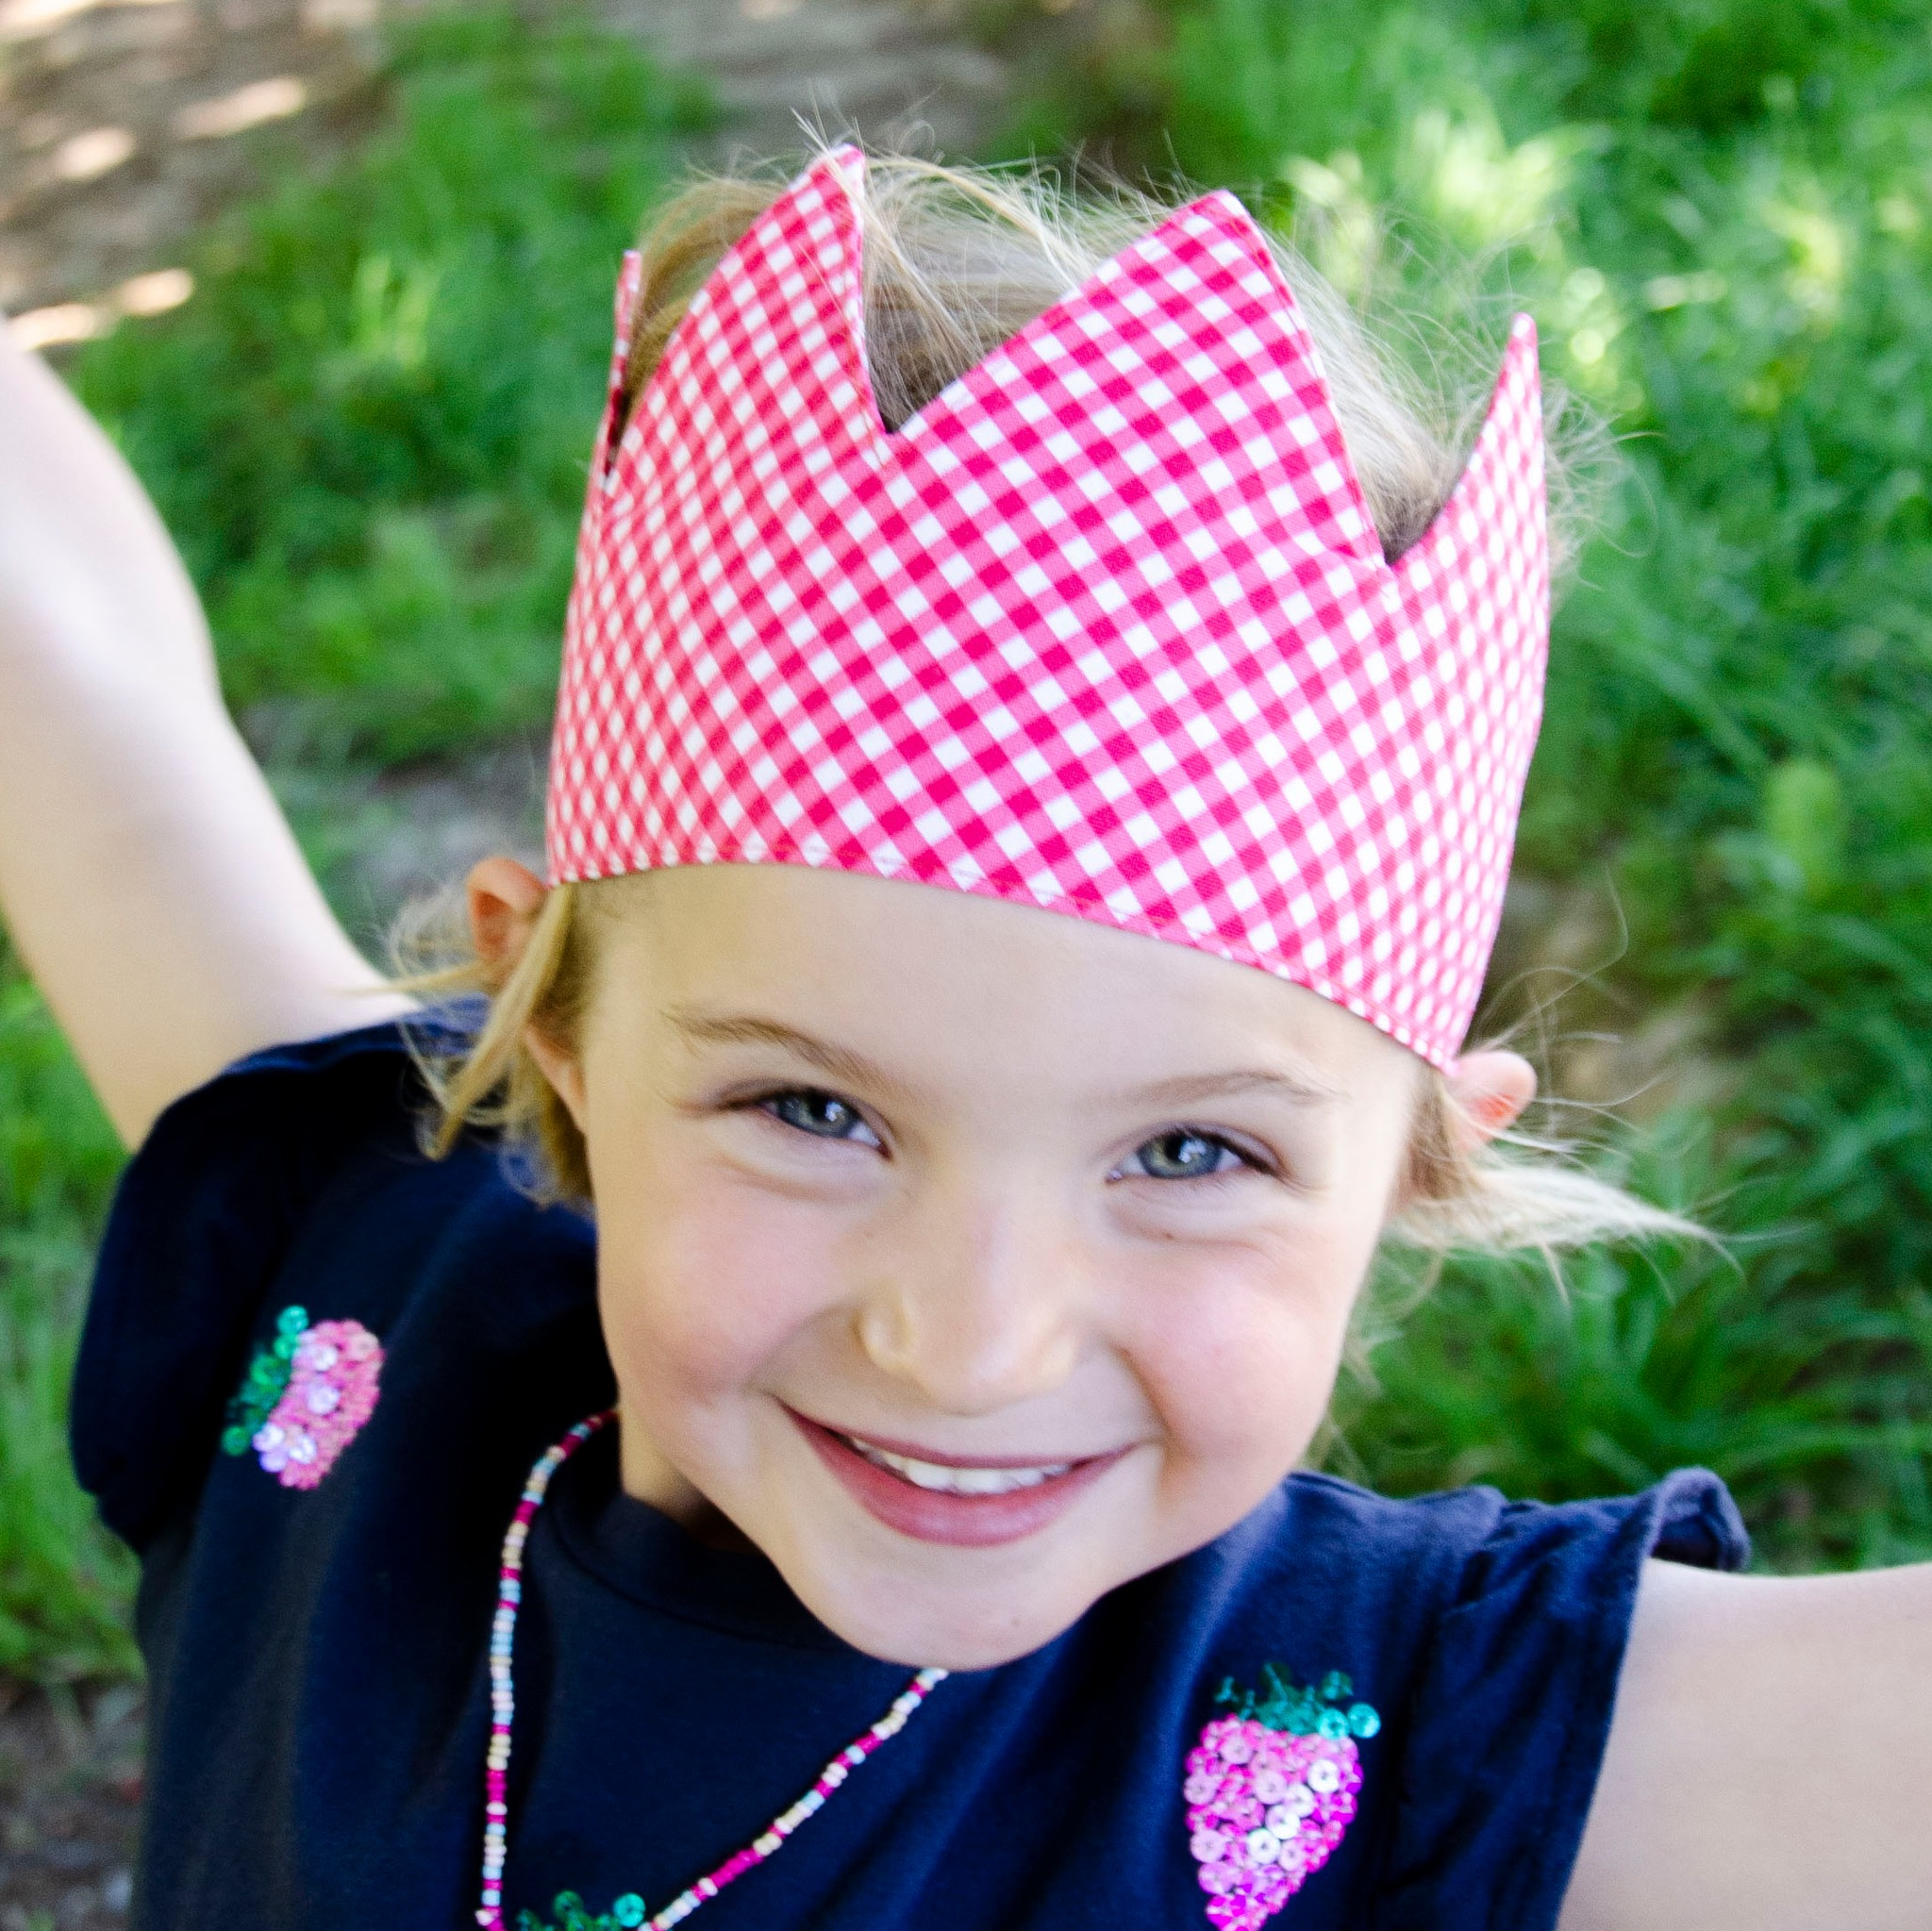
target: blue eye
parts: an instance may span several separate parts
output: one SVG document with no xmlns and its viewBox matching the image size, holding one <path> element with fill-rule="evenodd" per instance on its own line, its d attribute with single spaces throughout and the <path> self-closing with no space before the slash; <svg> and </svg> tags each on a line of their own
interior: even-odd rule
<svg viewBox="0 0 1932 1931">
<path fill-rule="evenodd" d="M 1257 1165 L 1221 1137 L 1191 1129 L 1176 1128 L 1149 1140 L 1136 1149 L 1124 1171 L 1142 1176 L 1164 1180 L 1184 1180 L 1220 1175 Z"/>
<path fill-rule="evenodd" d="M 836 1095 L 818 1090 L 794 1089 L 769 1095 L 758 1104 L 772 1116 L 787 1125 L 819 1138 L 842 1140 L 860 1140 L 869 1144 L 877 1144 L 876 1138 L 857 1108 Z"/>
</svg>

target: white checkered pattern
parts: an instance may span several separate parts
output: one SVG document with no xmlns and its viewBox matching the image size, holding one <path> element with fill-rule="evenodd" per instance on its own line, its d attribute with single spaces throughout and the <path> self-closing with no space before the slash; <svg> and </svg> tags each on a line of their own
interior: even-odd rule
<svg viewBox="0 0 1932 1931">
<path fill-rule="evenodd" d="M 1240 203 L 1212 194 L 1167 221 L 942 393 L 896 435 L 879 423 L 864 359 L 858 231 L 846 182 L 863 158 L 847 149 L 824 158 L 756 224 L 695 299 L 614 454 L 600 436 L 569 621 L 550 796 L 550 865 L 559 882 L 696 862 L 798 863 L 939 885 L 1083 917 L 1267 970 L 1342 1004 L 1441 1067 L 1454 1059 L 1472 1016 L 1497 924 L 1523 783 L 1539 724 L 1549 601 L 1534 328 L 1520 318 L 1469 470 L 1426 537 L 1392 569 L 1384 561 L 1292 296 Z"/>
</svg>

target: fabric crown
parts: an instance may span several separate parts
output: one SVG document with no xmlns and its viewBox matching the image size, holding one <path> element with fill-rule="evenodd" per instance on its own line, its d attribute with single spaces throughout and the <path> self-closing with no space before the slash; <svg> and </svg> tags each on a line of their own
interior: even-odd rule
<svg viewBox="0 0 1932 1931">
<path fill-rule="evenodd" d="M 1535 328 L 1518 316 L 1487 417 L 1458 487 L 1424 537 L 1391 567 L 1370 519 L 1296 302 L 1247 210 L 1222 192 L 1180 209 L 890 433 L 874 402 L 865 352 L 858 150 L 824 155 L 760 216 L 691 302 L 620 438 L 615 409 L 639 270 L 631 257 L 620 286 L 611 401 L 597 442 L 570 606 L 548 806 L 549 868 L 558 883 L 698 863 L 791 863 L 940 886 L 1079 917 L 1263 969 L 1346 1007 L 1441 1068 L 1452 1064 L 1473 1017 L 1500 915 L 1523 786 L 1540 722 L 1550 598 Z"/>
</svg>

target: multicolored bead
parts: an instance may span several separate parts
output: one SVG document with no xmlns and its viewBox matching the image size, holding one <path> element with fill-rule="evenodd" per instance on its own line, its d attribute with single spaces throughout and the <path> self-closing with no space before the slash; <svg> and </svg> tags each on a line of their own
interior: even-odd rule
<svg viewBox="0 0 1932 1931">
<path fill-rule="evenodd" d="M 1187 1759 L 1183 1788 L 1189 1839 L 1209 1922 L 1220 1931 L 1257 1931 L 1334 1853 L 1354 1816 L 1363 1773 L 1356 1741 L 1379 1732 L 1380 1717 L 1370 1704 L 1350 1701 L 1354 1687 L 1341 1673 L 1331 1672 L 1318 1690 L 1301 1690 L 1273 1664 L 1264 1667 L 1265 1692 L 1258 1696 L 1225 1681 L 1216 1698 L 1235 1712 L 1208 1722 Z"/>
<path fill-rule="evenodd" d="M 608 1410 L 579 1423 L 541 1457 L 531 1470 L 501 1548 L 498 1603 L 490 1645 L 492 1723 L 485 1767 L 485 1822 L 479 1905 L 475 1919 L 483 1931 L 504 1931 L 503 1879 L 507 1855 L 508 1779 L 515 1708 L 513 1660 L 515 1624 L 522 1598 L 522 1565 L 530 1527 L 558 1470 L 593 1435 L 615 1420 L 615 1410 Z M 529 1910 L 520 1912 L 514 1931 L 612 1931 L 641 1925 L 644 1931 L 670 1931 L 727 1885 L 772 1856 L 874 1752 L 897 1735 L 948 1672 L 927 1667 L 915 1674 L 880 1718 L 830 1760 L 811 1788 L 770 1823 L 766 1830 L 650 1917 L 636 1892 L 616 1899 L 609 1914 L 592 1917 L 576 1892 L 561 1892 L 554 1903 L 557 1923 L 545 1924 Z"/>
</svg>

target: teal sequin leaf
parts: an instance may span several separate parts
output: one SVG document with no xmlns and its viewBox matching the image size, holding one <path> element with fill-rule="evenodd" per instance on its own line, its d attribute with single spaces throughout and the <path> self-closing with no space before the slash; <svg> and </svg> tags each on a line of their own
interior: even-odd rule
<svg viewBox="0 0 1932 1931">
<path fill-rule="evenodd" d="M 240 1456 L 247 1453 L 256 1436 L 278 1403 L 291 1379 L 293 1360 L 309 1322 L 306 1310 L 298 1306 L 284 1309 L 276 1320 L 276 1338 L 271 1345 L 258 1352 L 251 1362 L 239 1390 L 227 1405 L 221 1447 L 227 1455 Z"/>
<path fill-rule="evenodd" d="M 1355 1693 L 1351 1678 L 1341 1671 L 1329 1671 L 1317 1687 L 1301 1688 L 1272 1661 L 1262 1666 L 1262 1692 L 1238 1688 L 1231 1677 L 1225 1678 L 1215 1694 L 1214 1703 L 1230 1706 L 1238 1716 L 1252 1719 L 1272 1729 L 1296 1736 L 1319 1735 L 1334 1741 L 1353 1736 L 1365 1739 L 1377 1735 L 1381 1726 L 1380 1715 L 1367 1702 L 1343 1703 Z"/>
<path fill-rule="evenodd" d="M 544 1921 L 530 1909 L 521 1911 L 516 1921 L 516 1931 L 632 1931 L 647 1923 L 648 1911 L 641 1896 L 629 1892 L 616 1899 L 608 1914 L 591 1915 L 579 1894 L 574 1891 L 559 1892 L 553 1904 L 554 1923 Z"/>
</svg>

